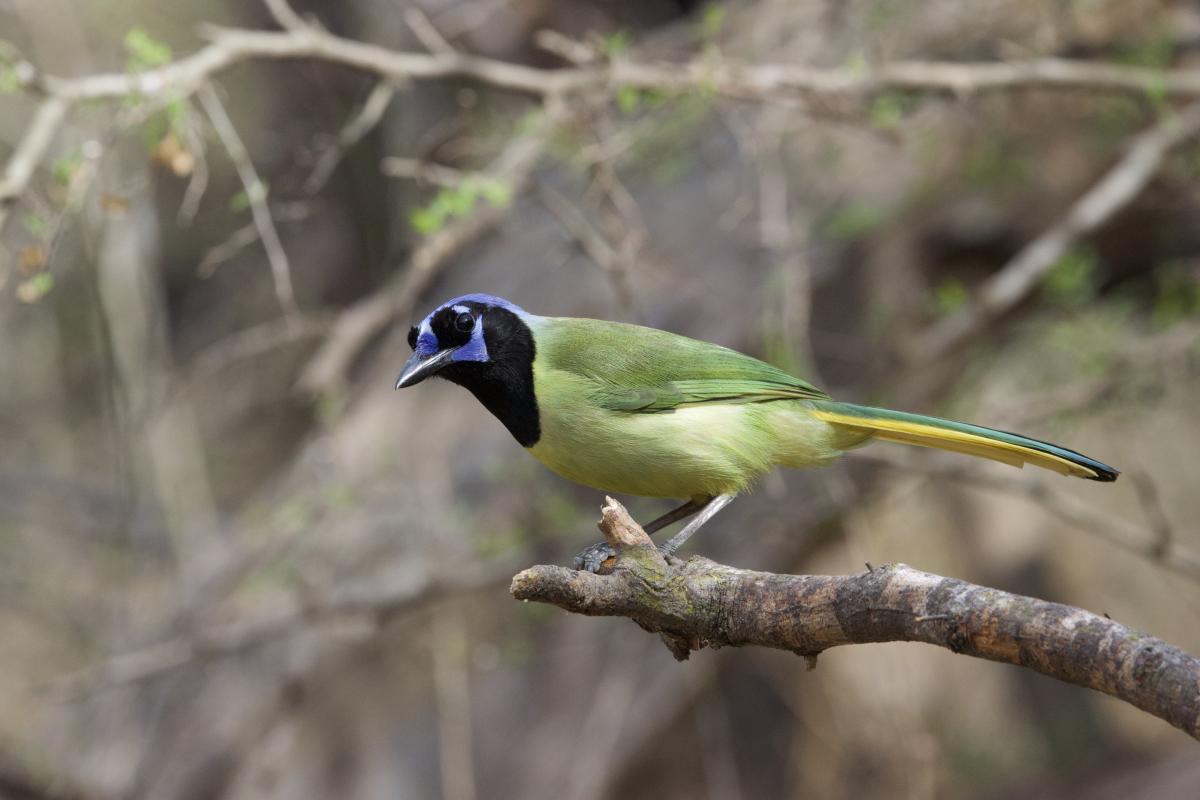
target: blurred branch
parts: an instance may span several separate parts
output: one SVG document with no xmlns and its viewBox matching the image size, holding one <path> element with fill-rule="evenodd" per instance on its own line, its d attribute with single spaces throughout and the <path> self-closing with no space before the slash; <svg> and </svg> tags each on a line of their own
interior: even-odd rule
<svg viewBox="0 0 1200 800">
<path fill-rule="evenodd" d="M 0 756 L 0 797 L 4 800 L 95 800 L 107 796 L 92 788 L 83 788 L 65 775 L 46 775 L 44 768 L 33 771 L 28 770 L 15 758 L 3 752 Z"/>
<path fill-rule="evenodd" d="M 267 202 L 267 188 L 260 178 L 243 143 L 216 92 L 210 84 L 206 84 L 199 90 L 199 101 L 230 158 L 243 185 L 254 223 L 267 255 L 272 274 L 276 295 L 285 317 L 292 318 L 298 317 L 300 312 L 295 299 L 289 263 Z"/>
<path fill-rule="evenodd" d="M 1024 404 L 1021 408 L 996 409 L 996 417 L 1006 426 L 1017 429 L 1034 425 L 1064 414 L 1078 414 L 1118 400 L 1132 387 L 1141 388 L 1157 379 L 1160 386 L 1166 373 L 1179 374 L 1186 372 L 1189 355 L 1200 351 L 1200 321 L 1185 321 L 1174 324 L 1161 332 L 1124 337 L 1120 347 L 1111 353 L 1103 375 L 1085 378 L 1039 391 L 1037 403 Z"/>
<path fill-rule="evenodd" d="M 1200 102 L 1177 113 L 1167 112 L 1159 123 L 1133 138 L 1125 155 L 1054 224 L 1026 246 L 984 285 L 974 303 L 936 325 L 915 342 L 910 351 L 911 359 L 921 363 L 934 362 L 968 341 L 985 329 L 990 322 L 1011 310 L 1034 292 L 1048 273 L 1079 240 L 1097 230 L 1138 196 L 1157 174 L 1169 153 L 1179 145 L 1200 134 Z"/>
<path fill-rule="evenodd" d="M 329 335 L 304 369 L 299 381 L 299 388 L 311 393 L 320 393 L 338 386 L 357 356 L 368 343 L 398 317 L 408 313 L 420 294 L 452 256 L 503 220 L 509 207 L 488 202 L 478 204 L 465 216 L 457 217 L 422 241 L 411 255 L 407 267 L 398 270 L 388 285 L 340 313 Z M 552 133 L 565 117 L 565 106 L 552 101 L 532 128 L 512 139 L 484 172 L 487 177 L 501 183 L 513 197 L 526 184 L 540 160 Z"/>
<path fill-rule="evenodd" d="M 34 172 L 46 153 L 70 108 L 70 102 L 62 97 L 52 96 L 42 100 L 21 140 L 11 156 L 0 179 L 0 229 L 2 229 L 11 207 L 26 190 Z"/>
<path fill-rule="evenodd" d="M 399 178 L 405 178 L 423 182 L 446 188 L 457 188 L 472 177 L 478 177 L 475 173 L 467 172 L 451 167 L 410 158 L 398 157 L 388 157 L 382 160 L 380 167 L 385 176 Z"/>
<path fill-rule="evenodd" d="M 255 222 L 267 250 L 280 303 L 290 317 L 296 310 L 286 258 L 262 199 L 262 186 L 228 116 L 207 86 L 216 75 L 241 62 L 257 59 L 314 59 L 343 65 L 378 75 L 384 81 L 339 136 L 339 149 L 309 179 L 314 186 L 325 180 L 343 151 L 377 123 L 390 98 L 387 86 L 413 80 L 461 78 L 542 98 L 546 108 L 578 106 L 577 97 L 599 89 L 601 101 L 621 87 L 677 91 L 697 90 L 762 101 L 787 98 L 843 97 L 853 101 L 887 90 L 939 92 L 960 96 L 989 91 L 1042 88 L 1127 92 L 1171 98 L 1200 96 L 1200 69 L 1161 70 L 1102 63 L 1047 59 L 1008 63 L 947 63 L 901 61 L 863 68 L 820 68 L 797 64 L 743 65 L 708 54 L 680 63 L 642 61 L 621 57 L 558 69 L 543 69 L 471 55 L 455 49 L 428 19 L 410 14 L 408 19 L 432 53 L 397 51 L 337 36 L 298 16 L 284 0 L 265 0 L 281 31 L 205 28 L 210 43 L 194 53 L 160 67 L 141 71 L 67 78 L 45 75 L 26 63 L 21 63 L 22 88 L 45 98 L 7 164 L 0 186 L 0 223 L 8 208 L 25 190 L 72 106 L 83 101 L 143 98 L 151 108 L 198 92 L 250 195 Z M 447 258 L 502 220 L 504 210 L 485 205 L 422 242 L 394 284 L 345 311 L 299 382 L 311 392 L 336 385 L 363 346 L 410 306 Z M 1194 117 L 1189 110 L 1179 117 L 1179 123 L 1135 143 L 1128 172 L 1119 171 L 1094 203 L 1081 205 L 1084 216 L 1064 228 L 1067 243 L 1096 224 L 1088 220 L 1111 213 L 1108 204 L 1122 205 L 1150 162 L 1152 172 L 1168 148 L 1187 135 Z M 548 129 L 544 125 L 539 134 L 517 137 L 490 172 L 522 184 L 540 160 Z M 1063 247 L 1063 231 L 1053 242 L 1035 247 L 1035 266 L 1015 269 L 983 308 L 1002 307 L 1036 279 L 1047 268 L 1037 266 Z M 960 337 L 961 320 L 932 331 L 920 349 L 923 353 L 938 353 Z"/>
<path fill-rule="evenodd" d="M 640 314 L 638 302 L 630 280 L 630 274 L 634 265 L 629 258 L 610 243 L 605 236 L 594 228 L 583 211 L 576 206 L 564 195 L 545 182 L 539 182 L 536 188 L 537 198 L 588 257 L 597 264 L 606 275 L 619 303 L 624 307 Z"/>
<path fill-rule="evenodd" d="M 512 572 L 512 563 L 498 564 L 480 564 L 457 569 L 452 575 L 440 576 L 426 570 L 414 570 L 390 586 L 379 587 L 361 584 L 350 584 L 337 587 L 324 598 L 314 598 L 286 610 L 221 624 L 215 624 L 116 656 L 97 666 L 83 668 L 75 673 L 50 680 L 35 689 L 69 697 L 146 681 L 191 664 L 240 654 L 310 631 L 319 626 L 358 621 L 381 626 L 401 613 L 448 596 L 501 585 Z"/>
<path fill-rule="evenodd" d="M 456 51 L 422 10 L 415 5 L 408 5 L 403 12 L 403 17 L 406 24 L 422 44 L 433 54 L 450 55 L 455 55 Z"/>
<path fill-rule="evenodd" d="M 204 280 L 210 278 L 215 274 L 218 267 L 242 251 L 260 240 L 259 228 L 253 220 L 248 224 L 237 229 L 223 241 L 207 249 L 197 264 L 196 275 Z M 294 202 L 279 205 L 271 209 L 272 222 L 281 222 L 294 223 L 303 221 L 310 216 L 311 210 L 306 203 Z"/>
<path fill-rule="evenodd" d="M 303 34 L 311 26 L 299 16 L 290 6 L 287 0 L 263 0 L 263 1 L 271 15 L 284 30 Z"/>
<path fill-rule="evenodd" d="M 304 191 L 310 195 L 315 194 L 322 189 L 346 153 L 351 149 L 378 125 L 396 93 L 396 86 L 384 79 L 375 84 L 360 108 L 338 133 L 335 143 L 320 156 L 312 172 L 304 183 Z"/>
<path fill-rule="evenodd" d="M 431 656 L 437 719 L 438 748 L 441 779 L 441 797 L 445 800 L 474 800 L 477 796 L 473 750 L 471 716 L 470 677 L 468 666 L 469 644 L 462 609 L 448 603 L 435 610 L 431 628 Z"/>
<path fill-rule="evenodd" d="M 1109 694 L 1165 720 L 1200 740 L 1200 660 L 1157 638 L 1137 633 L 1107 618 L 1073 607 L 1017 595 L 919 571 L 904 565 L 890 565 L 847 576 L 778 575 L 734 568 L 698 557 L 669 564 L 624 508 L 610 498 L 602 510 L 601 531 L 619 554 L 611 574 L 599 575 L 548 565 L 532 567 L 514 576 L 510 592 L 518 599 L 550 603 L 571 612 L 594 616 L 623 616 L 658 634 L 679 661 L 702 647 L 755 645 L 787 650 L 806 657 L 814 667 L 817 655 L 834 646 L 860 643 L 914 641 L 937 645 L 956 653 L 1025 666 L 1060 680 Z"/>
<path fill-rule="evenodd" d="M 235 363 L 271 353 L 285 346 L 324 335 L 331 327 L 333 316 L 328 313 L 301 313 L 298 317 L 280 317 L 266 321 L 221 338 L 195 355 L 187 365 L 187 372 L 190 382 L 209 378 Z M 186 389 L 187 383 L 178 388 Z"/>
<path fill-rule="evenodd" d="M 266 31 L 205 27 L 209 44 L 190 55 L 155 69 L 67 78 L 42 74 L 26 62 L 21 63 L 22 88 L 45 98 L 9 163 L 0 186 L 0 204 L 7 204 L 22 193 L 71 106 L 84 100 L 119 100 L 127 98 L 186 98 L 230 66 L 252 59 L 315 59 L 363 70 L 394 82 L 463 78 L 505 89 L 544 97 L 594 89 L 625 87 L 674 91 L 705 90 L 733 97 L 766 100 L 783 97 L 837 96 L 854 98 L 889 90 L 945 92 L 959 97 L 987 91 L 1045 88 L 1122 92 L 1171 98 L 1200 96 L 1200 69 L 1162 70 L 1105 63 L 1052 59 L 1017 62 L 952 63 L 900 61 L 864 68 L 819 68 L 796 64 L 744 65 L 706 55 L 681 64 L 623 59 L 562 69 L 541 69 L 454 51 L 442 34 L 431 39 L 432 24 L 416 23 L 428 45 L 439 42 L 432 53 L 401 52 L 340 37 L 302 19 L 282 0 L 266 0 L 268 8 L 284 31 Z"/>
<path fill-rule="evenodd" d="M 1138 497 L 1154 535 L 1148 535 L 1139 527 L 1074 496 L 1051 489 L 1047 482 L 1029 477 L 1000 475 L 974 464 L 940 465 L 928 459 L 907 456 L 901 453 L 878 450 L 860 456 L 927 477 L 961 482 L 985 488 L 997 489 L 1025 496 L 1053 515 L 1066 522 L 1172 571 L 1195 580 L 1200 580 L 1200 555 L 1175 542 L 1170 526 L 1157 506 L 1157 495 L 1146 491 L 1144 475 L 1133 479 Z"/>
</svg>

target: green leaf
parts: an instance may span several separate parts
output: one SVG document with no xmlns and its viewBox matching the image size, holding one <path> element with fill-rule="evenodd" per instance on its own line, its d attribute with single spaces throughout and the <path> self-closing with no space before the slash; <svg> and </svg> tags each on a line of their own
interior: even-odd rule
<svg viewBox="0 0 1200 800">
<path fill-rule="evenodd" d="M 1050 270 L 1044 278 L 1043 286 L 1053 299 L 1064 305 L 1075 306 L 1082 304 L 1095 295 L 1095 276 L 1098 259 L 1094 251 L 1088 248 L 1076 247 L 1067 252 Z"/>
<path fill-rule="evenodd" d="M 1200 314 L 1200 270 L 1182 261 L 1174 260 L 1158 266 L 1155 271 L 1155 281 L 1157 285 L 1157 294 L 1152 313 L 1152 320 L 1156 326 L 1167 327 L 1191 316 Z"/>
<path fill-rule="evenodd" d="M 16 70 L 10 65 L 5 64 L 0 66 L 0 94 L 9 94 L 18 91 L 21 87 L 21 80 Z"/>
<path fill-rule="evenodd" d="M 879 95 L 873 100 L 869 113 L 871 124 L 878 129 L 886 131 L 897 129 L 912 105 L 911 97 L 901 92 L 889 91 Z"/>
<path fill-rule="evenodd" d="M 68 186 L 82 163 L 83 159 L 81 153 L 73 153 L 57 158 L 52 164 L 51 170 L 54 180 L 59 184 L 63 186 Z"/>
<path fill-rule="evenodd" d="M 492 178 L 480 178 L 479 183 L 479 193 L 490 204 L 498 208 L 507 208 L 512 202 L 512 191 L 509 185 L 500 180 Z"/>
<path fill-rule="evenodd" d="M 23 225 L 28 233 L 34 237 L 41 238 L 46 232 L 47 228 L 47 224 L 44 218 L 39 215 L 32 213 L 28 213 L 22 219 Z"/>
<path fill-rule="evenodd" d="M 726 19 L 726 7 L 714 2 L 706 6 L 699 23 L 700 36 L 705 39 L 712 39 L 717 37 L 723 29 Z"/>
<path fill-rule="evenodd" d="M 1175 33 L 1165 26 L 1159 26 L 1159 30 L 1150 35 L 1132 41 L 1119 47 L 1115 60 L 1120 63 L 1139 67 L 1163 69 L 1169 67 L 1174 59 L 1177 45 Z"/>
<path fill-rule="evenodd" d="M 630 115 L 634 113 L 640 104 L 641 98 L 639 90 L 634 87 L 624 86 L 619 89 L 617 95 L 617 104 L 620 111 L 626 115 Z"/>
<path fill-rule="evenodd" d="M 440 230 L 444 223 L 444 217 L 436 213 L 431 208 L 417 208 L 412 211 L 409 216 L 410 223 L 415 230 L 424 235 L 430 235 Z"/>
<path fill-rule="evenodd" d="M 869 65 L 865 56 L 861 51 L 857 51 L 847 58 L 844 67 L 851 76 L 856 78 L 860 78 L 866 75 L 868 71 Z"/>
<path fill-rule="evenodd" d="M 141 28 L 133 28 L 125 35 L 124 44 L 128 57 L 128 69 L 132 72 L 137 72 L 161 66 L 171 61 L 172 51 L 169 45 L 154 38 Z"/>
<path fill-rule="evenodd" d="M 16 294 L 19 300 L 26 303 L 36 303 L 45 297 L 55 286 L 54 276 L 47 272 L 41 272 L 18 284 L 16 288 Z"/>
<path fill-rule="evenodd" d="M 252 201 L 265 200 L 269 195 L 269 185 L 261 180 L 246 190 L 242 190 L 230 198 L 229 205 L 230 210 L 234 212 L 240 212 L 248 209 Z"/>
<path fill-rule="evenodd" d="M 612 57 L 617 56 L 625 52 L 629 49 L 631 42 L 630 34 L 625 30 L 621 29 L 611 33 L 604 38 L 601 45 L 601 52 L 608 57 Z"/>
<path fill-rule="evenodd" d="M 840 241 L 848 241 L 860 238 L 868 234 L 884 222 L 886 216 L 882 210 L 874 206 L 859 202 L 851 202 L 835 210 L 820 227 L 821 232 L 825 237 Z"/>
<path fill-rule="evenodd" d="M 934 288 L 934 299 L 937 312 L 942 315 L 948 315 L 953 313 L 966 305 L 969 299 L 969 294 L 962 281 L 954 277 L 948 277 Z"/>
<path fill-rule="evenodd" d="M 1030 166 L 1027 160 L 1018 152 L 1013 144 L 998 138 L 992 137 L 980 142 L 968 155 L 962 169 L 963 176 L 972 184 L 984 189 L 999 190 L 1015 188 L 1025 185 L 1029 180 Z"/>
</svg>

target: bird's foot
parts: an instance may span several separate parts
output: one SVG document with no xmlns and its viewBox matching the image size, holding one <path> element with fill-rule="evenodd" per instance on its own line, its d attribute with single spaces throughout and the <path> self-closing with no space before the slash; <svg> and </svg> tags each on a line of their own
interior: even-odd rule
<svg viewBox="0 0 1200 800">
<path fill-rule="evenodd" d="M 598 573 L 607 561 L 616 557 L 616 550 L 606 542 L 597 542 L 583 549 L 574 559 L 574 569 Z"/>
<path fill-rule="evenodd" d="M 610 559 L 615 559 L 617 554 L 614 548 L 606 542 L 597 542 L 587 547 L 574 557 L 574 569 L 594 573 L 598 573 L 607 566 L 611 568 Z M 658 545 L 657 549 L 668 562 L 673 554 L 673 550 L 668 550 L 666 545 Z"/>
</svg>

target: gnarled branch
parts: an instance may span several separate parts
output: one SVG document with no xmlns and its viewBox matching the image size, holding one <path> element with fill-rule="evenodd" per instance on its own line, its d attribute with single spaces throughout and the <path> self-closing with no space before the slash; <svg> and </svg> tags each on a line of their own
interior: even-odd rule
<svg viewBox="0 0 1200 800">
<path fill-rule="evenodd" d="M 778 575 L 734 568 L 702 558 L 668 562 L 620 504 L 610 498 L 603 509 L 600 529 L 619 554 L 608 574 L 591 574 L 557 566 L 537 565 L 514 576 L 510 592 L 518 599 L 545 602 L 588 616 L 627 616 L 649 631 L 659 633 L 678 660 L 703 647 L 759 645 L 789 650 L 810 659 L 837 645 L 914 640 L 945 647 L 956 653 L 1025 666 L 1058 679 L 1117 697 L 1200 738 L 1200 659 L 1154 637 L 1136 632 L 1106 617 L 1073 607 L 1000 591 L 898 565 L 875 568 L 861 574 L 841 576 Z"/>
</svg>

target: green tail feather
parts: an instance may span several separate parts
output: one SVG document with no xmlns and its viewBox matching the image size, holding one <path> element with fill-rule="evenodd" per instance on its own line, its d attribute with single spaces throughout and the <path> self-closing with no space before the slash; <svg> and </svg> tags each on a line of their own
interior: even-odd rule
<svg viewBox="0 0 1200 800">
<path fill-rule="evenodd" d="M 1080 453 L 1046 442 L 1008 432 L 971 424 L 922 415 L 844 403 L 817 400 L 812 402 L 814 413 L 819 418 L 839 426 L 868 432 L 876 438 L 954 451 L 991 459 L 1018 466 L 1030 463 L 1065 474 L 1097 481 L 1110 482 L 1115 480 L 1120 472 L 1114 468 Z"/>
</svg>

